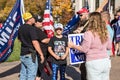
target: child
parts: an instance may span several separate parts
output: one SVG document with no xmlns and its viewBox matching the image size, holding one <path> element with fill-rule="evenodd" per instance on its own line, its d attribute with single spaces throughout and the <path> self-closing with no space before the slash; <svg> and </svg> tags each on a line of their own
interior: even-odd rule
<svg viewBox="0 0 120 80">
<path fill-rule="evenodd" d="M 60 80 L 65 80 L 65 70 L 67 62 L 66 60 L 68 53 L 69 49 L 68 51 L 69 47 L 68 49 L 68 43 L 66 42 L 68 42 L 67 38 L 66 38 L 62 36 L 63 26 L 61 23 L 58 23 L 54 25 L 55 30 L 56 34 L 55 36 L 51 38 L 49 43 L 48 46 L 48 50 L 51 55 L 50 60 L 52 64 L 52 80 L 57 80 L 58 69 L 59 71 L 60 69 Z"/>
</svg>

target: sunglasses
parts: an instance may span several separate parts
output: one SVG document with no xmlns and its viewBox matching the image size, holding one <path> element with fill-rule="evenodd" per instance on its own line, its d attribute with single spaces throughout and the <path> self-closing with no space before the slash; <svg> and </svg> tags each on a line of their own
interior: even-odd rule
<svg viewBox="0 0 120 80">
<path fill-rule="evenodd" d="M 80 14 L 79 17 L 80 15 L 80 17 L 84 15 Z"/>
<path fill-rule="evenodd" d="M 62 31 L 62 29 L 61 28 L 57 28 L 57 29 L 54 30 L 56 31 L 58 30 Z"/>
</svg>

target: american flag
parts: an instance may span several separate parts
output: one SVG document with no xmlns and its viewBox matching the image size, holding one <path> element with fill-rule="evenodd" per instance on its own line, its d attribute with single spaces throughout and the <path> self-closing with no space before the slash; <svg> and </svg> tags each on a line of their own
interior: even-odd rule
<svg viewBox="0 0 120 80">
<path fill-rule="evenodd" d="M 43 19 L 44 17 L 43 22 L 43 29 L 46 34 L 47 34 L 48 38 L 50 38 L 54 36 L 54 32 L 53 23 L 52 11 L 51 10 L 52 8 L 51 7 L 50 0 L 47 0 L 46 3 L 46 9 L 44 10 L 44 14 Z M 44 67 L 44 71 L 46 72 L 48 76 L 50 75 L 52 70 L 51 69 L 51 63 L 48 61 L 47 61 Z"/>
<path fill-rule="evenodd" d="M 53 37 L 54 35 L 53 21 L 52 12 L 51 11 L 51 7 L 50 0 L 47 0 L 46 5 L 46 10 L 45 8 L 43 19 L 44 17 L 43 24 L 43 29 L 49 38 Z"/>
</svg>

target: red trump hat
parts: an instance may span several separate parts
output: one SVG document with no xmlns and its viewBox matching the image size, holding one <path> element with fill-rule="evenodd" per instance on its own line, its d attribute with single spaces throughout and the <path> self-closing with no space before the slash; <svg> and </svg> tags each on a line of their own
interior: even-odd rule
<svg viewBox="0 0 120 80">
<path fill-rule="evenodd" d="M 89 12 L 88 9 L 84 8 L 80 9 L 77 13 L 77 14 L 88 13 Z"/>
</svg>

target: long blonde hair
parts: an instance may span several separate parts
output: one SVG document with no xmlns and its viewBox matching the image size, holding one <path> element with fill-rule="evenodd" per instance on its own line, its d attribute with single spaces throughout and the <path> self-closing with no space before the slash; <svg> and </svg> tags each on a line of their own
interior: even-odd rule
<svg viewBox="0 0 120 80">
<path fill-rule="evenodd" d="M 106 41 L 108 38 L 108 34 L 105 22 L 102 20 L 101 15 L 99 12 L 94 12 L 90 14 L 89 19 L 89 23 L 88 27 L 89 25 L 89 30 L 91 30 L 95 36 L 95 32 L 96 33 L 99 35 L 101 42 L 102 43 L 106 42 Z"/>
</svg>

